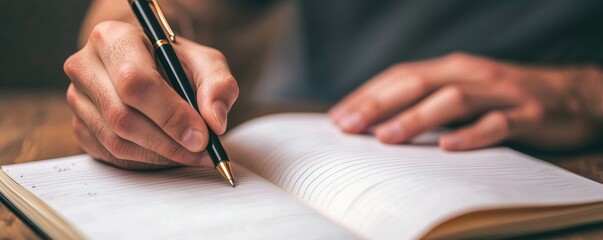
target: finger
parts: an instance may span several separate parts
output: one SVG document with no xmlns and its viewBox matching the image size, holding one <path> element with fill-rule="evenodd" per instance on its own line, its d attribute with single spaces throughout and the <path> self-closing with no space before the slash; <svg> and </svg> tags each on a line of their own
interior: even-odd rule
<svg viewBox="0 0 603 240">
<path fill-rule="evenodd" d="M 93 134 L 78 117 L 74 116 L 73 119 L 73 127 L 77 137 L 80 142 L 83 149 L 93 157 L 123 168 L 132 169 L 148 169 L 165 167 L 176 166 L 181 166 L 181 164 L 177 163 L 151 152 L 145 159 L 156 159 L 155 161 L 145 162 L 119 159 L 114 156 L 97 140 Z"/>
<path fill-rule="evenodd" d="M 373 84 L 367 84 L 356 91 L 330 111 L 331 116 L 343 131 L 354 133 L 362 132 L 371 125 L 413 104 L 436 89 L 449 84 L 474 82 L 493 77 L 484 72 L 481 68 L 471 66 L 492 65 L 486 61 L 475 57 L 458 57 L 454 55 L 450 57 L 445 57 L 437 59 L 398 65 L 387 70 L 368 82 L 377 82 Z"/>
<path fill-rule="evenodd" d="M 192 77 L 192 81 L 197 89 L 197 98 L 199 109 L 205 121 L 215 133 L 222 134 L 227 129 L 227 116 L 238 96 L 239 92 L 238 84 L 229 69 L 226 59 L 223 54 L 214 49 L 197 45 L 190 41 L 183 39 L 174 44 L 175 49 L 183 64 Z"/>
<path fill-rule="evenodd" d="M 147 40 L 141 30 L 129 25 L 111 23 L 99 26 L 99 30 L 92 31 L 91 38 L 98 38 L 94 46 L 120 99 L 127 105 L 137 109 L 162 129 L 167 135 L 192 152 L 199 152 L 205 148 L 208 138 L 206 126 L 197 112 L 173 90 L 163 78 L 155 66 L 155 62 Z"/>
<path fill-rule="evenodd" d="M 350 111 L 350 106 L 353 106 L 353 103 L 365 97 L 368 93 L 373 92 L 372 89 L 377 88 L 381 85 L 389 83 L 385 80 L 390 76 L 394 75 L 391 70 L 393 68 L 390 68 L 367 81 L 355 90 L 347 95 L 330 109 L 329 109 L 328 113 L 333 122 L 337 122 L 341 117 Z"/>
<path fill-rule="evenodd" d="M 112 155 L 101 143 L 97 141 L 95 137 L 92 133 L 79 118 L 73 115 L 72 123 L 76 136 L 82 148 L 94 158 L 118 167 L 126 169 L 153 169 L 177 166 L 181 166 L 181 164 L 166 159 L 156 154 L 150 157 L 159 157 L 156 162 L 160 162 L 160 164 L 154 164 L 143 162 L 119 159 Z"/>
<path fill-rule="evenodd" d="M 513 133 L 512 122 L 517 122 L 518 120 L 513 112 L 501 111 L 491 111 L 478 119 L 474 124 L 446 134 L 440 138 L 440 145 L 443 149 L 452 151 L 476 149 L 495 145 L 511 137 Z"/>
<path fill-rule="evenodd" d="M 395 81 L 409 75 L 411 79 L 416 78 L 428 80 L 424 84 L 433 89 L 451 83 L 480 81 L 483 80 L 490 80 L 497 77 L 498 73 L 497 68 L 502 67 L 482 58 L 460 53 L 454 53 L 438 58 L 399 64 L 392 66 L 368 81 L 333 107 L 329 112 L 333 118 L 337 118 L 347 110 L 349 106 L 367 96 L 373 95 L 371 93 L 378 93 L 384 89 L 390 87 L 389 81 Z"/>
<path fill-rule="evenodd" d="M 512 106 L 515 100 L 509 97 L 497 88 L 490 88 L 474 84 L 470 85 L 452 85 L 439 90 L 408 110 L 405 111 L 377 127 L 375 133 L 378 139 L 386 143 L 399 143 L 404 142 L 421 133 L 452 122 L 466 120 L 480 114 L 486 109 L 497 108 Z"/>
<path fill-rule="evenodd" d="M 82 120 L 98 140 L 115 158 L 120 159 L 146 162 L 154 164 L 165 164 L 160 159 L 170 159 L 158 154 L 161 158 L 157 157 L 155 153 L 121 137 L 113 132 L 107 125 L 100 114 L 91 101 L 84 96 L 72 85 L 68 89 L 67 99 L 70 106 L 78 118 Z M 171 153 L 179 158 L 171 159 L 185 165 L 194 166 L 210 166 L 208 157 L 206 153 L 191 153 L 181 148 L 181 150 Z M 165 144 L 164 142 L 156 143 L 158 141 L 150 141 L 151 143 L 160 144 Z M 170 140 L 166 135 L 166 139 Z"/>
<path fill-rule="evenodd" d="M 76 135 L 81 141 L 84 150 L 89 151 L 93 156 L 102 157 L 106 160 L 114 158 L 128 160 L 145 162 L 158 165 L 173 165 L 174 162 L 151 152 L 124 139 L 111 132 L 105 125 L 99 113 L 95 110 L 93 104 L 77 93 L 74 87 L 70 87 L 68 96 L 68 102 L 75 111 L 77 119 L 83 119 L 80 121 L 74 121 L 73 124 Z M 106 149 L 109 154 L 103 153 L 102 149 Z M 87 134 L 86 129 L 89 129 L 92 134 Z M 97 145 L 97 141 L 101 144 L 102 148 Z M 77 97 L 77 101 L 72 100 Z"/>
<path fill-rule="evenodd" d="M 201 159 L 202 153 L 192 153 L 171 138 L 154 123 L 138 111 L 123 104 L 117 95 L 107 73 L 99 59 L 93 57 L 87 52 L 83 52 L 68 59 L 65 64 L 65 70 L 75 86 L 70 86 L 68 90 L 68 98 L 73 96 L 73 102 L 76 103 L 80 101 L 92 100 L 95 106 L 94 109 L 99 112 L 110 131 L 127 140 L 170 159 L 187 164 Z"/>
<path fill-rule="evenodd" d="M 337 125 L 345 132 L 352 133 L 360 133 L 374 123 L 386 118 L 410 105 L 431 91 L 426 84 L 426 80 L 414 75 L 408 75 L 404 76 L 389 76 L 397 79 L 393 81 L 386 79 L 380 85 L 376 85 L 366 90 L 366 94 L 357 98 L 357 101 L 352 101 L 347 107 L 347 112 L 335 120 Z"/>
<path fill-rule="evenodd" d="M 404 76 L 414 80 L 415 76 L 408 70 L 415 70 L 420 68 L 420 66 L 433 62 L 433 60 L 422 61 L 400 64 L 391 67 L 382 72 L 369 80 L 357 89 L 348 95 L 329 110 L 329 114 L 335 123 L 344 115 L 346 115 L 352 110 L 354 106 L 361 102 L 368 97 L 371 97 L 374 93 L 378 93 L 382 89 L 388 89 L 393 81 L 398 81 L 398 79 L 404 80 Z M 399 95 L 403 95 L 400 92 Z"/>
</svg>

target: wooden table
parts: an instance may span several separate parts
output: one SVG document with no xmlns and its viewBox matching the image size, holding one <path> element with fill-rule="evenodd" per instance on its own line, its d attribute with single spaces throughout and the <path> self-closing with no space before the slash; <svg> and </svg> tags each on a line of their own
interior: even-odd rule
<svg viewBox="0 0 603 240">
<path fill-rule="evenodd" d="M 78 146 L 77 141 L 70 128 L 71 113 L 64 99 L 64 93 L 59 91 L 33 92 L 18 92 L 0 91 L 0 165 L 40 160 L 84 153 Z M 563 168 L 596 181 L 603 183 L 603 146 L 600 150 L 594 149 L 570 154 L 556 155 L 534 152 L 526 152 L 529 154 L 548 161 Z M 0 239 L 39 239 L 38 235 L 34 232 L 1 203 L 0 205 Z M 603 239 L 603 223 L 523 237 L 529 239 Z M 243 116 L 239 115 L 238 120 L 244 119 L 256 114 Z"/>
</svg>

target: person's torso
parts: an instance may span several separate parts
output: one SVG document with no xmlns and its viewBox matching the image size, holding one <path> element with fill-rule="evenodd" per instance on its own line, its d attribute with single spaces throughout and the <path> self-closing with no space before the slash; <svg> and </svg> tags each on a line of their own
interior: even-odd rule
<svg viewBox="0 0 603 240">
<path fill-rule="evenodd" d="M 329 102 L 336 101 L 376 74 L 395 63 L 439 57 L 454 52 L 464 52 L 512 62 L 542 65 L 555 65 L 589 63 L 603 64 L 603 13 L 603 1 L 598 0 L 582 1 L 556 0 L 552 1 L 520 0 L 498 1 L 460 0 L 439 1 L 431 0 L 380 1 L 368 0 L 347 1 L 343 0 L 298 0 L 299 14 L 289 37 L 285 39 L 275 65 L 268 70 L 269 83 L 278 86 L 265 86 L 281 98 Z"/>
</svg>

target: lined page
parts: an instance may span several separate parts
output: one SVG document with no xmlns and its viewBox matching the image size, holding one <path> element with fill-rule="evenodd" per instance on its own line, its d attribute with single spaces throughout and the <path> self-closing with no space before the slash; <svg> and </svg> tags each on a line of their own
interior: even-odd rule
<svg viewBox="0 0 603 240">
<path fill-rule="evenodd" d="M 235 163 L 233 169 L 238 182 L 236 188 L 231 188 L 214 169 L 183 168 L 157 171 L 139 172 L 121 170 L 95 161 L 88 156 L 83 155 L 60 159 L 7 166 L 1 167 L 7 174 L 42 200 L 69 222 L 88 238 L 97 239 L 261 239 L 269 238 L 282 239 L 342 238 L 347 239 L 356 237 L 349 232 L 326 219 L 285 192 Z"/>
<path fill-rule="evenodd" d="M 465 152 L 444 152 L 436 146 L 422 145 L 384 145 L 369 136 L 348 135 L 340 133 L 323 114 L 281 114 L 254 120 L 239 127 L 230 133 L 226 141 L 231 150 L 231 158 L 294 195 L 330 218 L 365 237 L 386 239 L 397 238 L 419 238 L 438 223 L 454 216 L 476 210 L 506 207 L 559 205 L 603 201 L 603 185 L 505 148 L 498 148 Z"/>
</svg>

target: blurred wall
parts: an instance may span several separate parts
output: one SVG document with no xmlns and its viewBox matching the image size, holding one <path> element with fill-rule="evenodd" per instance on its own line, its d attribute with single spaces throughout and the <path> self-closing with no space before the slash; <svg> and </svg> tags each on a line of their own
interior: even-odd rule
<svg viewBox="0 0 603 240">
<path fill-rule="evenodd" d="M 0 45 L 2 49 L 0 53 L 0 90 L 21 89 L 66 89 L 69 82 L 62 69 L 62 64 L 66 58 L 77 50 L 76 42 L 80 24 L 88 8 L 89 0 L 58 0 L 50 1 L 28 0 L 0 0 Z"/>
</svg>

